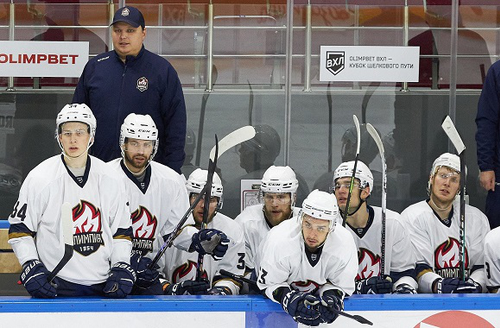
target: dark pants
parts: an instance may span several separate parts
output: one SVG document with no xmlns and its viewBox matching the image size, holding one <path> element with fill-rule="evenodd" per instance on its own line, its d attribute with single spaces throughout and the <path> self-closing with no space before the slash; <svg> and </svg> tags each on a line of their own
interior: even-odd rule
<svg viewBox="0 0 500 328">
<path fill-rule="evenodd" d="M 489 190 L 486 200 L 485 213 L 488 218 L 490 224 L 491 230 L 499 226 L 500 226 L 500 186 L 497 184 L 495 192 Z"/>
<path fill-rule="evenodd" d="M 56 288 L 58 297 L 67 297 L 90 296 L 104 296 L 103 290 L 105 283 L 96 284 L 96 285 L 87 286 L 69 282 L 60 278 L 55 278 L 54 281 L 57 286 Z"/>
</svg>

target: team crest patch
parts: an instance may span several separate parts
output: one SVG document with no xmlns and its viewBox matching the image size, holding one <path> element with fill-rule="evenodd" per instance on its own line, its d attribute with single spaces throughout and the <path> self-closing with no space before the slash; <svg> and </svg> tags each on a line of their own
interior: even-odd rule
<svg viewBox="0 0 500 328">
<path fill-rule="evenodd" d="M 104 241 L 102 237 L 102 229 L 101 214 L 99 209 L 88 201 L 81 200 L 80 204 L 73 209 L 73 219 L 75 230 L 73 239 L 74 243 L 74 250 L 84 256 L 87 256 L 97 251 L 101 245 L 104 245 Z"/>
<path fill-rule="evenodd" d="M 122 16 L 127 16 L 131 13 L 130 12 L 128 8 L 124 8 L 121 13 Z"/>
<path fill-rule="evenodd" d="M 148 88 L 148 79 L 144 77 L 138 78 L 136 88 L 141 92 L 143 92 L 147 90 Z"/>
<path fill-rule="evenodd" d="M 334 75 L 336 75 L 342 71 L 345 67 L 345 52 L 343 51 L 327 51 L 326 54 L 326 69 L 332 73 Z"/>
</svg>

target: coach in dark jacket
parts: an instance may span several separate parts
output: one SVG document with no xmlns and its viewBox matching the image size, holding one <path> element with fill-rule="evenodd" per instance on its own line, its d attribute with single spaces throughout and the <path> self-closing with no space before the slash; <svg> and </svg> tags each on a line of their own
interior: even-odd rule
<svg viewBox="0 0 500 328">
<path fill-rule="evenodd" d="M 87 63 L 81 76 L 73 97 L 73 103 L 86 103 L 94 113 L 101 129 L 97 132 L 91 153 L 102 160 L 107 161 L 120 157 L 119 140 L 121 122 L 129 113 L 150 114 L 156 124 L 159 132 L 159 148 L 155 160 L 169 166 L 179 173 L 185 157 L 184 148 L 186 129 L 186 111 L 182 87 L 176 71 L 167 60 L 145 49 L 143 43 L 146 36 L 145 22 L 142 13 L 136 8 L 127 5 L 116 12 L 111 27 L 114 50 L 96 56 Z"/>
<path fill-rule="evenodd" d="M 480 182 L 482 187 L 488 191 L 488 195 L 486 201 L 485 211 L 492 229 L 500 225 L 500 130 L 500 61 L 498 61 L 489 68 L 479 101 L 476 119 L 477 129 L 476 137 L 478 165 L 480 170 Z"/>
</svg>

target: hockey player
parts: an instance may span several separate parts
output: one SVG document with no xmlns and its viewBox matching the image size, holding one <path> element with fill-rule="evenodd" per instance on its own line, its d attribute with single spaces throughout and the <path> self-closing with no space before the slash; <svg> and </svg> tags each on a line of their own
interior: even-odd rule
<svg viewBox="0 0 500 328">
<path fill-rule="evenodd" d="M 416 293 L 417 285 L 415 278 L 415 262 L 414 255 L 411 251 L 411 245 L 407 232 L 399 219 L 399 213 L 386 209 L 386 230 L 384 238 L 386 238 L 385 255 L 385 272 L 381 272 L 382 208 L 368 205 L 367 200 L 371 193 L 374 183 L 372 172 L 362 161 L 358 161 L 356 169 L 354 186 L 352 190 L 346 224 L 356 243 L 358 250 L 358 272 L 356 278 L 356 294 L 381 294 L 390 293 L 405 294 Z M 335 193 L 341 213 L 345 213 L 348 194 L 355 161 L 347 161 L 338 166 L 334 173 L 333 181 Z"/>
<path fill-rule="evenodd" d="M 294 172 L 289 166 L 275 166 L 273 165 L 265 171 L 261 181 L 260 192 L 260 197 L 263 205 L 260 204 L 249 206 L 234 219 L 243 227 L 245 239 L 246 261 L 246 275 L 251 275 L 256 265 L 258 250 L 261 245 L 263 240 L 268 232 L 271 228 L 292 217 L 298 215 L 300 208 L 295 207 L 296 197 L 296 193 L 299 185 Z"/>
<path fill-rule="evenodd" d="M 42 298 L 52 298 L 56 296 L 75 296 L 98 295 L 121 298 L 129 294 L 136 278 L 135 272 L 129 264 L 130 258 L 132 231 L 124 185 L 117 173 L 99 159 L 87 154 L 93 142 L 96 129 L 96 121 L 91 109 L 84 104 L 68 104 L 58 113 L 56 121 L 56 138 L 62 151 L 61 155 L 54 156 L 42 162 L 29 173 L 22 186 L 18 200 L 10 217 L 9 242 L 23 267 L 21 281 L 31 296 Z M 73 255 L 51 283 L 48 279 L 49 274 L 63 257 L 65 247 L 62 233 L 63 219 L 61 212 L 62 204 L 67 202 L 72 207 L 71 217 L 73 229 L 74 250 Z"/>
<path fill-rule="evenodd" d="M 489 232 L 486 236 L 484 245 L 485 249 L 485 260 L 486 284 L 487 289 L 491 293 L 500 293 L 500 257 L 498 253 L 498 248 L 500 244 L 500 227 L 497 227 Z"/>
<path fill-rule="evenodd" d="M 460 256 L 460 202 L 454 197 L 460 193 L 460 160 L 458 156 L 450 153 L 443 153 L 433 163 L 427 187 L 429 198 L 425 200 L 409 206 L 401 213 L 402 221 L 408 228 L 416 257 L 416 269 L 419 291 L 425 293 L 478 293 L 486 291 L 486 284 L 484 268 L 484 239 L 489 230 L 489 225 L 486 216 L 476 208 L 465 204 L 465 241 L 464 264 L 466 272 L 465 282 L 459 278 Z"/>
<path fill-rule="evenodd" d="M 354 292 L 354 279 L 356 275 L 357 265 L 356 246 L 350 233 L 335 221 L 340 220 L 338 207 L 334 195 L 314 189 L 303 202 L 301 212 L 298 216 L 283 222 L 268 233 L 264 242 L 257 283 L 259 288 L 273 301 L 281 304 L 284 310 L 298 322 L 308 325 L 316 326 L 323 322 L 331 324 L 338 316 L 337 312 L 343 310 L 343 299 Z"/>
<path fill-rule="evenodd" d="M 212 258 L 206 257 L 203 262 L 203 268 L 202 281 L 196 281 L 198 255 L 173 248 L 168 249 L 165 255 L 166 266 L 164 272 L 166 277 L 173 283 L 165 288 L 168 294 L 173 293 L 180 295 L 185 293 L 194 294 L 229 295 L 235 295 L 239 293 L 240 283 L 221 276 L 218 271 L 223 269 L 238 275 L 244 274 L 245 264 L 245 251 L 243 233 L 240 226 L 232 219 L 219 212 L 223 202 L 223 187 L 218 174 L 214 173 L 209 203 L 207 228 L 200 230 L 200 234 L 215 229 L 224 231 L 228 238 L 224 241 L 229 244 L 227 253 L 221 258 Z M 198 168 L 190 174 L 186 183 L 186 187 L 189 193 L 190 203 L 194 202 L 206 184 L 208 171 Z M 196 228 L 201 229 L 205 207 L 205 202 L 202 197 L 196 205 L 193 211 Z M 203 284 L 205 278 L 208 283 Z"/>
<path fill-rule="evenodd" d="M 107 163 L 118 171 L 124 182 L 130 203 L 133 232 L 133 246 L 131 264 L 137 272 L 137 279 L 133 294 L 164 294 L 159 279 L 159 266 L 153 269 L 149 268 L 153 258 L 157 253 L 165 236 L 172 232 L 178 221 L 182 217 L 189 207 L 188 197 L 184 183 L 184 179 L 172 169 L 153 160 L 158 148 L 158 131 L 152 118 L 148 115 L 142 115 L 131 113 L 125 119 L 121 127 L 120 138 L 120 145 L 122 157 Z M 216 244 L 212 245 L 206 239 L 211 236 L 198 234 L 194 228 L 187 227 L 174 239 L 174 246 L 187 251 L 196 250 L 202 254 L 212 253 L 222 257 L 228 246 Z M 214 231 L 215 234 L 225 238 L 223 233 Z M 193 224 L 192 218 L 187 224 Z"/>
</svg>

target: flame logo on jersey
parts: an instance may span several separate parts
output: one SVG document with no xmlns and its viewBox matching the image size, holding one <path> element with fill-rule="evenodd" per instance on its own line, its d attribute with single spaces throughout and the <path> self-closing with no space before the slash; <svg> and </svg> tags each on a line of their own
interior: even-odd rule
<svg viewBox="0 0 500 328">
<path fill-rule="evenodd" d="M 319 286 L 319 284 L 313 281 L 309 280 L 305 281 L 295 281 L 290 284 L 293 290 L 297 290 L 303 292 L 307 292 L 314 293 L 318 290 Z"/>
<path fill-rule="evenodd" d="M 100 246 L 105 244 L 102 238 L 101 215 L 100 210 L 96 208 L 93 204 L 83 200 L 81 200 L 80 204 L 73 208 L 72 210 L 74 225 L 76 229 L 73 239 L 74 243 L 74 250 L 83 255 L 83 256 L 87 256 L 97 251 Z"/>
<path fill-rule="evenodd" d="M 450 237 L 447 241 L 444 242 L 436 248 L 434 255 L 435 261 L 435 272 L 443 277 L 459 277 L 460 245 L 458 240 Z M 465 249 L 465 260 L 464 267 L 468 269 L 468 252 L 466 247 Z"/>
<path fill-rule="evenodd" d="M 380 257 L 369 250 L 364 248 L 359 248 L 358 253 L 358 273 L 356 277 L 356 281 L 379 275 L 380 269 Z"/>
<path fill-rule="evenodd" d="M 198 264 L 194 262 L 189 260 L 185 263 L 178 267 L 173 271 L 172 278 L 172 283 L 175 283 L 187 280 L 194 280 L 196 277 L 197 265 Z M 208 275 L 205 269 L 204 268 L 201 278 L 209 280 L 208 279 Z"/>
<path fill-rule="evenodd" d="M 153 242 L 155 239 L 157 223 L 158 223 L 157 218 L 151 214 L 149 210 L 142 206 L 138 206 L 140 207 L 131 214 L 133 232 L 134 236 L 133 241 L 133 250 L 138 251 L 144 256 L 149 252 L 153 252 Z"/>
</svg>

